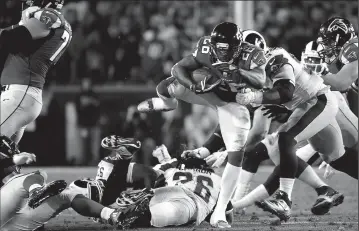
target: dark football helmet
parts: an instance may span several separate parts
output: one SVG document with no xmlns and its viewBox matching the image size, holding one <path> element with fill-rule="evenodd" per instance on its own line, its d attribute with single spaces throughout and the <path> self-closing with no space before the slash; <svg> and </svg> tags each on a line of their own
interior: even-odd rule
<svg viewBox="0 0 359 231">
<path fill-rule="evenodd" d="M 252 30 L 244 30 L 243 33 L 243 41 L 261 48 L 262 49 L 266 52 L 268 47 L 267 46 L 266 42 L 264 38 L 259 32 Z"/>
<path fill-rule="evenodd" d="M 353 26 L 347 19 L 340 17 L 332 17 L 320 26 L 317 42 L 323 46 L 323 50 L 319 51 L 319 55 L 324 58 L 326 63 L 332 63 L 337 56 L 338 56 L 341 49 L 344 44 L 351 39 L 356 36 Z"/>
<path fill-rule="evenodd" d="M 321 75 L 328 71 L 327 65 L 324 61 L 324 60 L 319 54 L 319 52 L 323 49 L 322 46 L 315 41 L 310 41 L 306 46 L 304 51 L 302 53 L 301 58 L 301 62 L 303 66 L 315 73 Z"/>
<path fill-rule="evenodd" d="M 22 10 L 24 10 L 29 7 L 36 6 L 41 8 L 45 8 L 45 7 L 49 8 L 58 9 L 58 10 L 62 9 L 62 8 L 64 4 L 64 0 L 21 0 L 22 2 Z"/>
<path fill-rule="evenodd" d="M 240 50 L 239 52 L 239 47 L 243 41 L 243 37 L 241 29 L 235 24 L 230 22 L 224 22 L 217 25 L 213 30 L 211 34 L 211 45 L 212 51 L 215 56 L 219 61 L 223 62 L 227 62 L 239 56 Z"/>
</svg>

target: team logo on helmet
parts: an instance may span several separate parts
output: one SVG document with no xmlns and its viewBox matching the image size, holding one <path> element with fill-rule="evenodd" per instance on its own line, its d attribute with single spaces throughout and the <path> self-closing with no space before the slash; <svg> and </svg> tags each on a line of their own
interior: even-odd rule
<svg viewBox="0 0 359 231">
<path fill-rule="evenodd" d="M 343 19 L 336 19 L 329 25 L 328 30 L 330 32 L 332 32 L 339 29 L 343 31 L 345 33 L 349 32 L 348 31 L 348 28 L 346 24 L 343 21 Z"/>
</svg>

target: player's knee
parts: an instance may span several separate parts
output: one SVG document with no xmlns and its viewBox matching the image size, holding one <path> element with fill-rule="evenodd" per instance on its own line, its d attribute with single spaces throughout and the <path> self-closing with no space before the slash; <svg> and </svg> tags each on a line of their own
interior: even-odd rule
<svg viewBox="0 0 359 231">
<path fill-rule="evenodd" d="M 179 98 L 183 95 L 184 95 L 187 89 L 176 80 L 172 82 L 168 87 L 168 89 L 169 95 L 175 98 Z"/>
<path fill-rule="evenodd" d="M 169 98 L 170 96 L 168 90 L 169 83 L 168 79 L 164 79 L 166 80 L 163 80 L 157 85 L 156 90 L 158 97 L 163 98 Z"/>
<path fill-rule="evenodd" d="M 294 135 L 289 132 L 282 132 L 278 133 L 278 140 L 279 146 L 283 145 L 284 146 L 292 146 L 294 147 L 296 145 L 297 141 L 295 139 L 295 135 Z"/>
<path fill-rule="evenodd" d="M 245 152 L 244 155 L 243 161 L 242 168 L 243 169 L 249 172 L 256 173 L 261 162 L 267 159 L 269 159 L 268 152 L 266 146 L 262 143 L 260 141 L 260 143 L 256 145 L 253 149 L 250 150 Z"/>
</svg>

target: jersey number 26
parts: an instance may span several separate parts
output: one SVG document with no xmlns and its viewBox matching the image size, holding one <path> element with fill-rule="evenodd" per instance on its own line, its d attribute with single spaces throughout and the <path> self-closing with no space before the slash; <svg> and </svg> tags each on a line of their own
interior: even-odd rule
<svg viewBox="0 0 359 231">
<path fill-rule="evenodd" d="M 208 203 L 211 195 L 211 193 L 208 187 L 209 187 L 213 188 L 213 183 L 212 178 L 200 175 L 196 177 L 196 187 L 194 191 L 195 194 L 199 196 L 207 203 Z M 188 182 L 193 180 L 193 177 L 191 173 L 189 172 L 176 172 L 173 176 L 173 180 L 175 181 L 180 180 L 181 183 L 184 184 Z"/>
</svg>

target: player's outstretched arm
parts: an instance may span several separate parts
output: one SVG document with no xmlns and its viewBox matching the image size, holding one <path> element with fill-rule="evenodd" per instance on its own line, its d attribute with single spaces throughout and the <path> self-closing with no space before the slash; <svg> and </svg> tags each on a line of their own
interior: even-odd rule
<svg viewBox="0 0 359 231">
<path fill-rule="evenodd" d="M 295 78 L 292 66 L 288 64 L 284 64 L 280 69 L 273 79 L 273 88 L 267 91 L 262 92 L 256 91 L 257 92 L 241 93 L 237 93 L 236 98 L 237 103 L 244 105 L 247 105 L 251 103 L 262 104 L 283 104 L 290 101 L 292 99 L 295 88 Z"/>
<path fill-rule="evenodd" d="M 324 84 L 329 85 L 330 85 L 332 90 L 337 91 L 344 91 L 348 89 L 351 85 L 358 77 L 358 65 L 357 60 L 356 62 L 352 62 L 345 65 L 342 68 L 337 74 L 332 74 L 330 73 L 322 77 L 324 80 Z"/>
<path fill-rule="evenodd" d="M 172 76 L 176 78 L 180 84 L 189 89 L 194 90 L 193 87 L 197 84 L 192 80 L 191 76 L 191 72 L 201 67 L 201 66 L 195 59 L 193 55 L 188 55 L 178 62 L 173 66 L 171 72 Z"/>
<path fill-rule="evenodd" d="M 258 89 L 262 89 L 265 83 L 265 78 L 266 80 L 265 73 L 263 65 L 263 66 L 257 67 L 249 71 L 241 69 L 238 70 L 240 71 L 242 78 L 243 78 L 254 87 Z"/>
</svg>

